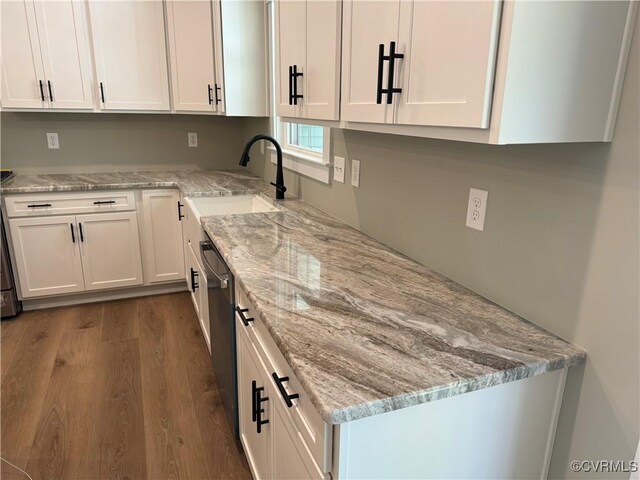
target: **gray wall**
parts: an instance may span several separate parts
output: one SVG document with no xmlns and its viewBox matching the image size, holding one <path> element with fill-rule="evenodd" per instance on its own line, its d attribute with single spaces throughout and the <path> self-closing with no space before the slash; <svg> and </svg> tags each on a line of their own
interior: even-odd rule
<svg viewBox="0 0 640 480">
<path fill-rule="evenodd" d="M 15 113 L 3 112 L 0 119 L 1 149 L 0 161 L 3 167 L 10 168 L 19 173 L 90 172 L 115 170 L 216 168 L 221 169 L 230 168 L 236 165 L 241 152 L 242 131 L 243 119 L 199 115 L 107 114 Z M 46 132 L 55 132 L 59 134 L 60 150 L 48 150 L 46 142 Z M 190 149 L 187 145 L 187 132 L 198 132 L 199 147 Z"/>
<path fill-rule="evenodd" d="M 639 196 L 640 154 L 639 137 L 639 31 L 636 27 L 613 143 L 510 146 L 491 146 L 348 131 L 333 131 L 334 154 L 361 161 L 361 187 L 333 183 L 329 186 L 288 172 L 286 185 L 310 203 L 587 350 L 589 356 L 586 368 L 572 369 L 569 376 L 550 471 L 551 478 L 591 477 L 585 474 L 573 474 L 568 465 L 571 460 L 607 459 L 631 460 L 638 444 L 640 395 L 639 320 L 639 240 L 640 219 Z M 469 187 L 489 190 L 485 232 L 464 228 Z M 273 165 L 253 153 L 251 169 L 271 181 L 275 176 Z M 265 121 L 246 121 L 244 136 L 269 129 Z"/>
</svg>

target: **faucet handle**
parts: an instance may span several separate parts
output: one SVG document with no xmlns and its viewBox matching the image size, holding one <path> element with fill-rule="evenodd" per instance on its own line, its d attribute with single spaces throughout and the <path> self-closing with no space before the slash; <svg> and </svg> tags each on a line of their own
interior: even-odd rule
<svg viewBox="0 0 640 480">
<path fill-rule="evenodd" d="M 287 189 L 284 185 L 280 185 L 273 182 L 270 182 L 271 185 L 275 187 L 276 187 L 276 189 L 282 193 L 284 193 L 288 190 Z"/>
</svg>

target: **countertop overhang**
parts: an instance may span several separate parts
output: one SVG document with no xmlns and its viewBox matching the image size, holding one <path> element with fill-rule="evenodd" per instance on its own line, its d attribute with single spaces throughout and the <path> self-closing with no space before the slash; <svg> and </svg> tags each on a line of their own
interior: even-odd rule
<svg viewBox="0 0 640 480">
<path fill-rule="evenodd" d="M 273 188 L 260 178 L 239 171 L 176 171 L 166 172 L 105 173 L 74 175 L 18 175 L 0 187 L 3 194 L 146 188 L 178 188 L 186 196 L 210 196 L 258 193 L 281 207 L 278 212 L 200 218 L 202 225 L 221 253 L 322 418 L 330 424 L 338 424 L 585 363 L 586 354 L 583 350 L 343 223 L 297 199 L 275 201 Z"/>
</svg>

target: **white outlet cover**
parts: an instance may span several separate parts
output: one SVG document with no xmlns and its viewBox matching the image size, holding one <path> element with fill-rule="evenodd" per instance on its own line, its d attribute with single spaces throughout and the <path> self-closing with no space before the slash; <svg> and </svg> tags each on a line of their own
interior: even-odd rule
<svg viewBox="0 0 640 480">
<path fill-rule="evenodd" d="M 333 173 L 333 177 L 334 181 L 341 183 L 345 183 L 345 158 L 343 157 L 334 156 Z"/>
<path fill-rule="evenodd" d="M 194 148 L 194 147 L 198 147 L 198 136 L 197 132 L 188 132 L 188 146 Z"/>
<path fill-rule="evenodd" d="M 360 161 L 356 159 L 352 160 L 351 169 L 351 185 L 357 187 L 359 187 L 360 177 Z"/>
<path fill-rule="evenodd" d="M 59 141 L 58 134 L 56 133 L 46 133 L 47 143 L 49 149 L 59 149 Z"/>
<path fill-rule="evenodd" d="M 471 188 L 469 194 L 468 207 L 466 221 L 466 226 L 483 232 L 484 228 L 488 195 L 488 191 L 480 190 L 481 189 Z"/>
</svg>

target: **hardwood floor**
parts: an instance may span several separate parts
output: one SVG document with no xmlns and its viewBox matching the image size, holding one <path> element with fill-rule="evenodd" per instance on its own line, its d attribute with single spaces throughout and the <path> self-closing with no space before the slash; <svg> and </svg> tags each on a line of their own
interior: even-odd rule
<svg viewBox="0 0 640 480">
<path fill-rule="evenodd" d="M 188 294 L 174 294 L 28 312 L 0 324 L 1 420 L 1 456 L 23 469 L 34 479 L 247 479 L 251 477 L 244 455 L 237 449 L 220 402 L 207 348 Z M 24 478 L 13 468 L 2 461 L 0 477 L 10 479 Z"/>
</svg>

